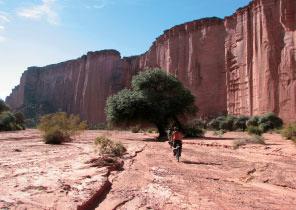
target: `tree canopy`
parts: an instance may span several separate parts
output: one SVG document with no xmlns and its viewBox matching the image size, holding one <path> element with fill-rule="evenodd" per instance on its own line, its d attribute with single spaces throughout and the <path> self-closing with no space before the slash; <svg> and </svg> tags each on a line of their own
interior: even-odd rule
<svg viewBox="0 0 296 210">
<path fill-rule="evenodd" d="M 131 89 L 125 89 L 107 99 L 106 112 L 108 121 L 114 124 L 138 122 L 146 122 L 154 124 L 159 131 L 160 137 L 162 137 L 166 135 L 165 131 L 170 121 L 178 121 L 178 116 L 183 115 L 187 113 L 194 114 L 197 109 L 194 104 L 195 99 L 189 90 L 184 87 L 182 83 L 173 76 L 160 69 L 151 69 L 139 73 L 139 74 L 133 77 L 132 82 Z"/>
<path fill-rule="evenodd" d="M 9 107 L 4 101 L 0 99 L 0 132 L 5 131 L 10 131 L 21 130 L 25 129 L 25 124 L 24 119 L 25 121 L 23 114 L 19 112 L 13 113 L 11 111 Z"/>
<path fill-rule="evenodd" d="M 0 100 L 0 113 L 4 112 L 5 111 L 9 111 L 10 109 L 6 103 L 1 99 Z"/>
</svg>

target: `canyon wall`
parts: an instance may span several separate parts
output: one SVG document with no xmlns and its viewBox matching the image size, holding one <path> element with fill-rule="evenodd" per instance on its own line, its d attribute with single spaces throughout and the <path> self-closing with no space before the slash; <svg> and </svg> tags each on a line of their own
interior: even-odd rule
<svg viewBox="0 0 296 210">
<path fill-rule="evenodd" d="M 150 67 L 158 67 L 178 77 L 186 87 L 190 89 L 196 97 L 196 104 L 199 108 L 198 116 L 207 117 L 227 112 L 236 115 L 254 115 L 272 112 L 278 114 L 287 122 L 296 120 L 296 0 L 254 0 L 248 5 L 225 19 L 209 18 L 194 21 L 173 27 L 157 38 L 150 49 L 145 53 L 139 56 L 121 58 L 119 52 L 112 50 L 92 52 L 78 59 L 44 67 L 31 67 L 22 76 L 20 85 L 16 87 L 6 101 L 13 109 L 31 113 L 37 112 L 44 113 L 60 110 L 79 115 L 93 124 L 105 121 L 104 109 L 107 97 L 128 86 L 133 75 L 140 71 Z"/>
<path fill-rule="evenodd" d="M 295 59 L 296 55 L 295 36 L 295 29 L 296 21 L 295 17 L 296 11 L 296 1 L 292 0 L 256 0 L 246 7 L 239 10 L 232 16 L 225 18 L 225 26 L 227 33 L 225 48 L 226 63 L 225 67 L 227 74 L 227 107 L 229 113 L 234 114 L 256 115 L 268 112 L 273 112 L 278 114 L 286 121 L 291 121 L 296 120 L 296 101 Z"/>
<path fill-rule="evenodd" d="M 6 100 L 9 105 L 14 109 L 22 111 L 28 116 L 38 113 L 40 115 L 47 113 L 58 111 L 64 111 L 69 113 L 78 114 L 84 119 L 92 123 L 105 122 L 105 114 L 104 112 L 105 102 L 108 96 L 117 92 L 127 86 L 133 73 L 129 68 L 131 65 L 126 61 L 121 59 L 120 53 L 114 50 L 105 50 L 97 52 L 91 52 L 84 56 L 78 59 L 65 62 L 44 67 L 30 67 L 22 76 L 20 85 L 14 89 L 12 94 Z"/>
</svg>

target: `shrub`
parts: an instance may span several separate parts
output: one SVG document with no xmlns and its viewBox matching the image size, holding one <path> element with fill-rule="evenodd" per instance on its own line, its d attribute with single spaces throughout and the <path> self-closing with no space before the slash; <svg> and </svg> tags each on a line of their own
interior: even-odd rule
<svg viewBox="0 0 296 210">
<path fill-rule="evenodd" d="M 229 115 L 225 118 L 225 120 L 220 123 L 220 129 L 224 130 L 233 131 L 234 129 L 234 122 L 236 119 L 236 117 Z"/>
<path fill-rule="evenodd" d="M 106 137 L 102 136 L 103 137 L 98 137 L 95 141 L 95 145 L 100 147 L 100 153 L 104 155 L 109 155 L 118 157 L 123 155 L 126 151 L 126 149 L 123 145 L 123 144 L 119 142 L 115 142 L 111 140 Z"/>
<path fill-rule="evenodd" d="M 227 116 L 220 116 L 210 121 L 211 122 L 207 125 L 212 129 L 217 130 L 225 130 L 232 131 L 234 128 L 234 122 L 236 119 L 236 117 L 229 115 Z"/>
<path fill-rule="evenodd" d="M 202 128 L 196 127 L 187 127 L 185 128 L 184 129 L 184 136 L 187 137 L 203 137 L 205 132 L 204 131 Z"/>
<path fill-rule="evenodd" d="M 266 131 L 278 128 L 281 128 L 283 126 L 283 122 L 282 119 L 277 116 L 273 113 L 268 113 L 260 117 L 258 123 L 260 124 L 258 125 L 264 124 L 263 126 L 266 130 Z"/>
<path fill-rule="evenodd" d="M 214 130 L 219 130 L 220 129 L 220 125 L 219 127 L 220 123 L 217 118 L 216 119 L 212 119 L 208 124 L 208 127 Z"/>
<path fill-rule="evenodd" d="M 25 118 L 23 114 L 24 113 L 18 112 L 17 112 L 15 113 L 14 114 L 16 120 L 16 124 L 18 124 L 21 128 L 22 126 L 24 130 L 25 120 Z"/>
<path fill-rule="evenodd" d="M 248 126 L 247 128 L 247 132 L 250 134 L 254 134 L 260 136 L 264 133 L 263 132 L 258 126 Z"/>
<path fill-rule="evenodd" d="M 259 124 L 259 117 L 258 116 L 254 116 L 250 118 L 246 123 L 247 127 L 252 126 L 258 126 Z"/>
<path fill-rule="evenodd" d="M 281 133 L 282 135 L 283 136 L 288 139 L 293 141 L 296 142 L 296 122 L 294 123 L 293 123 L 286 125 L 283 129 Z"/>
<path fill-rule="evenodd" d="M 261 136 L 255 135 L 253 135 L 249 138 L 236 140 L 233 142 L 233 146 L 235 150 L 236 149 L 240 147 L 241 146 L 243 146 L 249 144 L 260 144 L 265 145 L 265 141 L 263 137 Z"/>
<path fill-rule="evenodd" d="M 7 111 L 5 111 L 0 114 L 0 130 L 3 131 L 11 131 L 16 130 L 16 120 L 14 116 L 11 112 Z"/>
<path fill-rule="evenodd" d="M 147 131 L 149 133 L 156 133 L 157 131 L 156 130 L 152 128 L 148 128 Z"/>
<path fill-rule="evenodd" d="M 220 127 L 227 127 L 226 123 L 227 124 L 226 120 L 227 122 L 227 116 L 220 116 L 216 118 L 211 120 L 208 125 L 208 127 L 215 130 L 219 130 L 223 128 Z"/>
<path fill-rule="evenodd" d="M 57 128 L 52 128 L 54 129 L 51 129 L 46 132 L 45 133 L 43 137 L 44 137 L 44 142 L 47 144 L 60 144 L 64 142 L 71 141 L 70 136 L 69 136 L 61 131 L 61 130 Z"/>
<path fill-rule="evenodd" d="M 38 125 L 38 129 L 44 132 L 44 141 L 47 143 L 51 143 L 46 139 L 51 139 L 55 137 L 58 139 L 57 141 L 61 143 L 64 142 L 69 141 L 71 136 L 76 135 L 80 132 L 86 129 L 87 126 L 85 122 L 82 122 L 78 116 L 70 115 L 65 114 L 67 113 L 60 112 L 58 113 L 42 116 Z M 64 138 L 61 141 L 60 138 Z M 55 142 L 55 140 L 52 141 Z"/>
<path fill-rule="evenodd" d="M 274 128 L 273 127 L 273 126 L 271 122 L 267 121 L 268 122 L 260 123 L 258 127 L 259 127 L 260 131 L 261 129 L 263 133 L 264 133 Z"/>
<path fill-rule="evenodd" d="M 0 131 L 7 131 L 24 130 L 25 128 L 24 124 L 23 122 L 19 122 L 15 115 L 9 111 L 5 111 L 0 114 Z"/>
<path fill-rule="evenodd" d="M 4 101 L 0 99 L 0 131 L 8 131 L 23 130 L 25 129 L 24 116 L 22 113 L 18 112 L 14 114 L 10 111 L 10 108 L 6 105 Z"/>
<path fill-rule="evenodd" d="M 220 138 L 227 132 L 224 130 L 217 130 L 219 131 L 214 131 L 213 134 L 215 136 L 219 136 Z"/>
<path fill-rule="evenodd" d="M 0 100 L 0 113 L 7 111 L 11 110 L 10 109 L 8 105 L 1 99 Z"/>
<path fill-rule="evenodd" d="M 131 128 L 131 132 L 134 133 L 139 133 L 140 129 L 140 126 L 134 126 L 132 127 Z"/>
<path fill-rule="evenodd" d="M 233 129 L 236 130 L 240 130 L 245 131 L 247 127 L 246 122 L 247 124 L 247 122 L 250 118 L 246 116 L 241 116 L 237 117 L 235 120 L 234 118 L 233 125 Z"/>
<path fill-rule="evenodd" d="M 196 119 L 197 120 L 193 120 L 183 127 L 183 132 L 185 137 L 194 137 L 192 138 L 199 137 L 203 137 L 205 132 L 204 129 L 206 127 L 204 122 Z"/>
</svg>

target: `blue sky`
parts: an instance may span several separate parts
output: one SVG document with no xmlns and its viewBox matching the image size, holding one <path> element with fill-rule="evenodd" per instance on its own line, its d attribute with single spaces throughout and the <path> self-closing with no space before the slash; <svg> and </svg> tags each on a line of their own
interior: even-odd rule
<svg viewBox="0 0 296 210">
<path fill-rule="evenodd" d="M 18 84 L 22 73 L 29 66 L 42 66 L 67 60 L 77 58 L 89 51 L 108 49 L 116 49 L 121 52 L 122 56 L 127 56 L 140 54 L 148 50 L 155 38 L 174 25 L 201 18 L 214 16 L 223 17 L 231 14 L 238 8 L 248 4 L 251 0 L 0 0 L 0 98 L 5 98 L 11 91 L 14 86 Z"/>
</svg>

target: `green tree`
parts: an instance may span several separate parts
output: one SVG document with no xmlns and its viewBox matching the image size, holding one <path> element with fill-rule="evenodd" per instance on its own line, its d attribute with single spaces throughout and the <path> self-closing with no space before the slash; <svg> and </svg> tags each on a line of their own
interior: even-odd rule
<svg viewBox="0 0 296 210">
<path fill-rule="evenodd" d="M 10 109 L 6 103 L 1 99 L 0 100 L 0 113 L 4 112 L 5 111 L 9 111 Z"/>
<path fill-rule="evenodd" d="M 158 129 L 160 138 L 166 137 L 166 133 L 165 131 L 170 121 L 174 121 L 179 124 L 178 116 L 186 114 L 194 114 L 197 109 L 194 104 L 195 99 L 191 92 L 183 86 L 181 82 L 177 80 L 174 76 L 166 74 L 162 69 L 151 69 L 139 73 L 139 74 L 133 77 L 132 81 L 131 90 L 125 89 L 117 94 L 108 98 L 106 108 L 106 112 L 108 121 L 114 124 L 127 123 L 147 122 L 155 125 Z"/>
</svg>

